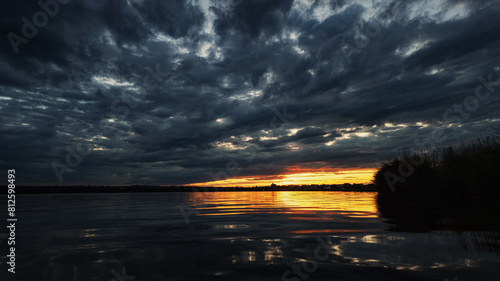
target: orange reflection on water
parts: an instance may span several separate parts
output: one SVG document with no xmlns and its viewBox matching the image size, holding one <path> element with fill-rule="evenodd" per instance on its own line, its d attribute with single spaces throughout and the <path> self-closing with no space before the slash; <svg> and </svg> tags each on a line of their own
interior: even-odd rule
<svg viewBox="0 0 500 281">
<path fill-rule="evenodd" d="M 376 194 L 371 192 L 345 192 L 323 191 L 230 191 L 228 192 L 195 192 L 189 193 L 189 203 L 197 209 L 206 211 L 199 215 L 231 215 L 257 213 L 281 213 L 295 215 L 290 218 L 295 219 L 306 219 L 311 220 L 311 217 L 302 217 L 305 215 L 318 215 L 320 212 L 322 215 L 335 214 L 345 217 L 378 217 L 375 201 Z"/>
</svg>

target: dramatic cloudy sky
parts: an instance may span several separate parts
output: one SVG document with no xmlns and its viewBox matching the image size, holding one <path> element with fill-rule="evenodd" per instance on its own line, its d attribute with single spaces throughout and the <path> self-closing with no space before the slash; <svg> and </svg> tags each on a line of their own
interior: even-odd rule
<svg viewBox="0 0 500 281">
<path fill-rule="evenodd" d="M 366 182 L 373 169 L 403 148 L 418 149 L 418 142 L 429 144 L 431 139 L 440 144 L 497 134 L 500 130 L 499 89 L 486 81 L 500 79 L 500 9 L 498 1 L 353 1 L 343 0 L 321 1 L 195 1 L 130 0 L 126 1 L 43 1 L 55 3 L 44 9 L 34 1 L 3 1 L 0 5 L 0 28 L 3 38 L 0 45 L 0 168 L 17 170 L 18 184 L 178 184 L 201 183 L 229 177 L 243 178 L 252 183 L 293 181 L 293 174 L 315 175 L 317 179 L 331 180 L 328 175 L 336 176 L 339 181 Z"/>
</svg>

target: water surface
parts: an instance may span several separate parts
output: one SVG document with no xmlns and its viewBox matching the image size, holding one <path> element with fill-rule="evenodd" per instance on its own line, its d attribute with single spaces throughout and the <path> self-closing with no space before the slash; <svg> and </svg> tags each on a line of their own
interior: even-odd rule
<svg viewBox="0 0 500 281">
<path fill-rule="evenodd" d="M 375 200 L 376 192 L 309 192 L 291 191 L 265 192 L 152 193 L 29 195 L 19 195 L 17 199 L 17 263 L 15 276 L 6 272 L 6 256 L 1 257 L 2 280 L 249 280 L 451 280 L 500 280 L 500 258 L 496 252 L 486 245 L 497 242 L 494 234 L 478 231 L 461 233 L 448 231 L 426 233 L 392 232 L 387 220 L 379 216 Z M 6 243 L 2 243 L 2 253 L 6 252 Z"/>
</svg>

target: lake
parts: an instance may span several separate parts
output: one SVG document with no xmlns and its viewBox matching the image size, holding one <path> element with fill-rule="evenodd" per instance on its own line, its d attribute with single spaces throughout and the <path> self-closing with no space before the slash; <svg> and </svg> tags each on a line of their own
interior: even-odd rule
<svg viewBox="0 0 500 281">
<path fill-rule="evenodd" d="M 7 273 L 7 242 L 2 237 L 1 280 L 87 280 L 145 281 L 150 280 L 418 280 L 500 280 L 500 257 L 496 249 L 498 233 L 474 231 L 395 232 L 389 221 L 379 215 L 375 201 L 376 193 L 369 192 L 297 191 L 264 192 L 206 192 L 18 195 L 17 200 L 16 247 L 16 274 Z"/>
</svg>

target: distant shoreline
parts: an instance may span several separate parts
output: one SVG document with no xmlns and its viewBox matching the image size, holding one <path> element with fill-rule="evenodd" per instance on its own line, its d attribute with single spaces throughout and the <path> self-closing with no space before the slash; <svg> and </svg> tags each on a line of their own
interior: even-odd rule
<svg viewBox="0 0 500 281">
<path fill-rule="evenodd" d="M 300 186 L 273 186 L 251 187 L 202 187 L 180 186 L 94 186 L 16 186 L 16 194 L 56 194 L 79 193 L 130 193 L 153 192 L 217 192 L 240 191 L 245 191 L 249 192 L 254 191 L 338 191 L 361 192 L 377 192 L 376 188 L 372 185 L 353 184 L 351 185 L 322 185 Z M 7 194 L 7 187 L 3 185 L 0 189 L 0 193 Z"/>
</svg>

